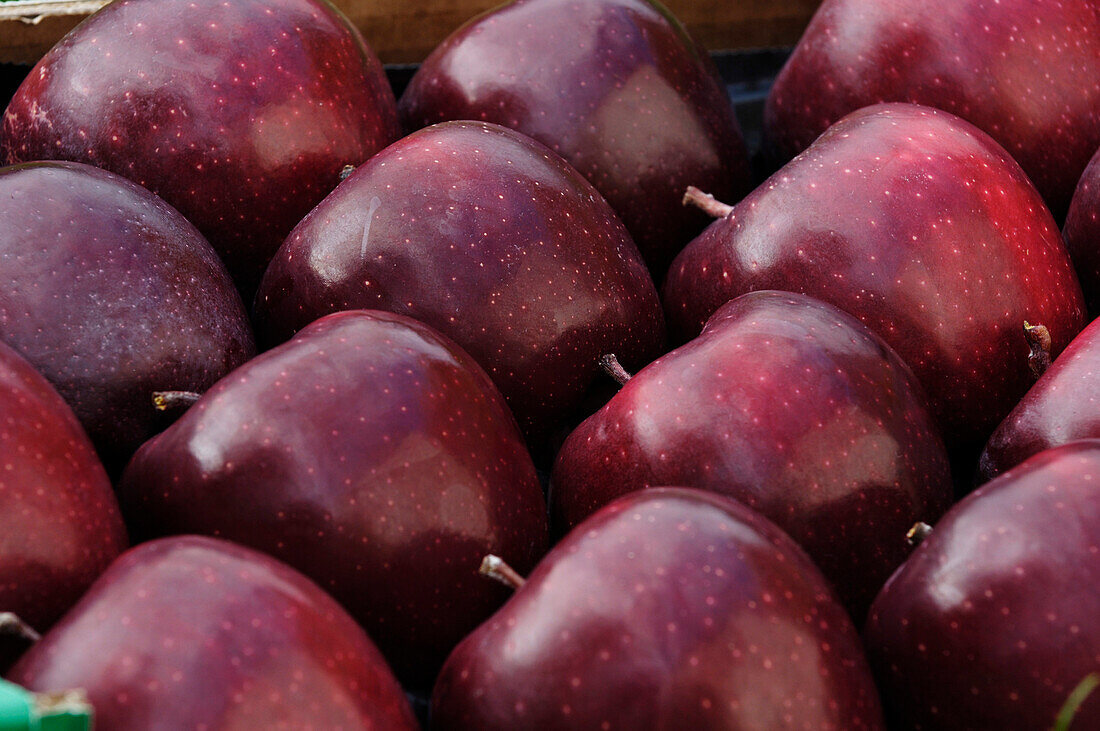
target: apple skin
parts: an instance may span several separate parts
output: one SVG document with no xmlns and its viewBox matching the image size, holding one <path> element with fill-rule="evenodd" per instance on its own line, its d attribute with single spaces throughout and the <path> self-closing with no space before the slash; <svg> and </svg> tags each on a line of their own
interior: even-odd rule
<svg viewBox="0 0 1100 731">
<path fill-rule="evenodd" d="M 431 723 L 438 729 L 619 729 L 776 729 L 780 728 L 883 729 L 878 698 L 854 627 L 818 570 L 790 538 L 758 514 L 731 499 L 701 491 L 681 488 L 639 491 L 626 496 L 597 512 L 552 549 L 510 601 L 457 647 L 444 666 L 432 694 Z"/>
<path fill-rule="evenodd" d="M 45 378 L 11 348 L 0 343 L 0 512 L 0 612 L 13 612 L 38 632 L 48 629 L 127 546 L 126 532 L 112 486 L 87 436 L 72 411 Z M 11 650 L 0 636 L 0 671 L 11 661 Z"/>
<path fill-rule="evenodd" d="M 727 200 L 740 200 L 752 187 L 746 147 L 727 94 L 710 59 L 666 9 L 646 0 L 517 0 L 475 18 L 451 34 L 423 62 L 399 101 L 399 113 L 405 129 L 411 130 L 447 120 L 478 119 L 511 127 L 549 146 L 596 186 L 622 219 L 656 279 L 662 278 L 673 258 L 708 223 L 703 213 L 680 204 L 686 187 L 693 184 Z"/>
<path fill-rule="evenodd" d="M 323 0 L 122 0 L 103 8 L 62 39 L 31 71 L 8 106 L 0 133 L 0 155 L 7 163 L 63 159 L 88 163 L 121 174 L 158 194 L 195 224 L 220 254 L 249 301 L 267 262 L 294 225 L 337 185 L 343 165 L 360 163 L 398 137 L 396 103 L 380 63 L 358 32 L 340 12 Z"/>
<path fill-rule="evenodd" d="M 110 471 L 117 473 L 140 445 L 164 426 L 164 418 L 153 409 L 152 393 L 159 390 L 202 391 L 256 353 L 246 310 L 222 262 L 202 235 L 177 212 L 153 194 L 126 179 L 84 164 L 49 162 L 0 167 L 0 338 L 17 350 L 56 387 L 77 414 Z"/>
<path fill-rule="evenodd" d="M 952 508 L 875 599 L 864 637 L 887 707 L 892 707 L 898 728 L 973 729 L 1049 729 L 1070 692 L 1100 664 L 1100 460 L 1100 440 L 1086 440 L 1044 451 L 979 489 Z M 1092 694 L 1078 712 L 1072 728 L 1100 729 L 1100 695 Z"/>
<path fill-rule="evenodd" d="M 560 449 L 551 478 L 551 510 L 556 527 L 572 528 L 601 506 L 632 490 L 672 484 L 710 490 L 739 500 L 779 525 L 806 550 L 833 584 L 858 623 L 882 585 L 911 552 L 904 535 L 916 521 L 935 521 L 952 502 L 952 484 L 946 452 L 917 381 L 898 355 L 852 316 L 803 295 L 763 291 L 741 296 L 718 309 L 698 338 L 662 357 L 633 376 L 608 403 L 573 432 Z"/>
<path fill-rule="evenodd" d="M 1100 316 L 1100 149 L 1098 149 L 1083 173 L 1074 192 L 1063 231 L 1065 239 L 1083 288 L 1090 313 Z"/>
<path fill-rule="evenodd" d="M 212 729 L 287 728 L 412 729 L 418 728 L 401 688 L 377 648 L 341 607 L 306 577 L 265 555 L 220 539 L 185 535 L 142 544 L 120 557 L 69 614 L 19 661 L 8 678 L 39 693 L 83 687 L 94 708 L 96 729 L 208 728 Z"/>
<path fill-rule="evenodd" d="M 834 122 L 858 108 L 881 102 L 910 102 L 939 108 L 964 118 L 992 136 L 1019 162 L 1061 222 L 1081 173 L 1100 143 L 1100 10 L 1094 0 L 952 0 L 933 2 L 922 0 L 824 0 L 771 89 L 764 109 L 765 138 L 784 161 L 807 147 Z"/>
<path fill-rule="evenodd" d="M 927 392 L 948 444 L 978 448 L 1034 381 L 1027 362 L 1028 349 L 1020 332 L 1024 321 L 1043 323 L 1051 331 L 1055 356 L 1085 325 L 1082 293 L 1059 232 L 1042 199 L 1015 162 L 986 134 L 951 114 L 915 105 L 886 103 L 851 113 L 692 242 L 674 262 L 663 291 L 670 327 L 682 337 L 696 335 L 709 315 L 732 297 L 757 289 L 793 290 L 817 297 L 851 313 L 884 339 L 911 366 Z"/>
<path fill-rule="evenodd" d="M 219 536 L 263 550 L 293 565 L 334 595 L 373 637 L 403 680 L 428 683 L 452 647 L 504 601 L 507 591 L 477 576 L 480 559 L 487 553 L 506 554 L 527 570 L 545 553 L 547 540 L 546 508 L 540 484 L 514 419 L 486 374 L 458 346 L 421 323 L 392 313 L 352 311 L 329 315 L 305 329 L 291 341 L 252 360 L 216 384 L 170 428 L 141 448 L 125 471 L 118 490 L 126 519 L 138 537 L 191 532 Z"/>
<path fill-rule="evenodd" d="M 393 311 L 424 322 L 456 341 L 482 365 L 497 384 L 533 445 L 556 428 L 598 376 L 600 355 L 614 351 L 627 363 L 638 367 L 659 355 L 664 345 L 664 322 L 656 289 L 634 244 L 614 213 L 591 184 L 545 147 L 508 128 L 479 122 L 449 122 L 427 128 L 398 141 L 359 168 L 296 227 L 267 270 L 255 304 L 257 334 L 263 344 L 280 343 L 317 318 L 338 310 L 365 308 Z"/>
</svg>

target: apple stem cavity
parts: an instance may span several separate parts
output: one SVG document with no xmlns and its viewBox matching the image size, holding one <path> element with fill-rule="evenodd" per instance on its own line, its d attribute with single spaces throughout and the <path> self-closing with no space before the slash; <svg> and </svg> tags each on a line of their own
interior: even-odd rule
<svg viewBox="0 0 1100 731">
<path fill-rule="evenodd" d="M 501 558 L 492 554 L 488 554 L 483 559 L 479 569 L 480 574 L 496 580 L 514 590 L 518 590 L 525 583 L 525 579 Z"/>
<path fill-rule="evenodd" d="M 189 391 L 158 391 L 153 393 L 152 398 L 154 406 L 157 411 L 164 411 L 188 408 L 195 403 L 201 398 L 202 394 Z"/>
<path fill-rule="evenodd" d="M 41 639 L 41 635 L 33 628 L 17 615 L 11 612 L 0 612 L 0 636 L 6 636 L 20 639 L 32 644 L 37 642 Z"/>
<path fill-rule="evenodd" d="M 616 354 L 610 353 L 600 357 L 599 362 L 601 369 L 620 384 L 620 386 L 625 386 L 632 376 L 621 364 L 618 360 Z"/>
<path fill-rule="evenodd" d="M 909 529 L 906 535 L 906 540 L 911 546 L 916 547 L 920 545 L 933 531 L 932 525 L 922 522 L 918 522 Z"/>
<path fill-rule="evenodd" d="M 704 192 L 693 186 L 688 186 L 682 201 L 684 206 L 693 205 L 706 213 L 717 219 L 723 218 L 729 215 L 733 210 L 733 206 L 729 205 L 717 200 L 713 195 Z"/>
<path fill-rule="evenodd" d="M 1041 324 L 1032 325 L 1025 320 L 1023 326 L 1025 338 L 1031 350 L 1028 359 L 1029 367 L 1036 378 L 1041 377 L 1052 363 L 1051 352 L 1052 340 L 1048 328 Z"/>
</svg>

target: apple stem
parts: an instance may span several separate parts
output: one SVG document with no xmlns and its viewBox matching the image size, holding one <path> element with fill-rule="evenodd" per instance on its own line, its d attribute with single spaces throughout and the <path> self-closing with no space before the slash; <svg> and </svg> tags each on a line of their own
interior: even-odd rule
<svg viewBox="0 0 1100 731">
<path fill-rule="evenodd" d="M 353 174 L 356 169 L 356 166 L 348 164 L 348 165 L 343 166 L 339 174 L 339 178 L 341 182 L 345 181 Z"/>
<path fill-rule="evenodd" d="M 0 612 L 0 636 L 6 636 L 18 638 L 30 643 L 38 642 L 42 637 L 39 633 L 17 615 L 11 612 Z"/>
<path fill-rule="evenodd" d="M 713 195 L 704 192 L 693 186 L 688 186 L 682 201 L 683 206 L 692 205 L 715 218 L 723 218 L 729 215 L 733 210 L 733 206 L 729 205 L 717 200 Z"/>
<path fill-rule="evenodd" d="M 1032 325 L 1025 320 L 1023 326 L 1025 338 L 1031 350 L 1028 359 L 1029 366 L 1036 378 L 1041 377 L 1052 363 L 1051 354 L 1052 340 L 1048 328 L 1040 324 Z"/>
<path fill-rule="evenodd" d="M 502 559 L 495 555 L 489 554 L 484 557 L 479 569 L 480 574 L 492 578 L 514 590 L 518 590 L 525 583 L 525 579 Z"/>
<path fill-rule="evenodd" d="M 632 376 L 621 364 L 618 360 L 616 354 L 610 353 L 600 357 L 599 362 L 600 366 L 606 373 L 620 384 L 620 386 L 625 386 Z"/>
<path fill-rule="evenodd" d="M 933 528 L 929 524 L 922 522 L 916 522 L 906 534 L 906 538 L 909 544 L 914 547 L 918 546 L 933 533 Z"/>
<path fill-rule="evenodd" d="M 166 411 L 170 409 L 186 409 L 201 399 L 202 394 L 189 391 L 158 391 L 153 393 L 152 398 L 154 406 L 158 411 Z"/>
</svg>

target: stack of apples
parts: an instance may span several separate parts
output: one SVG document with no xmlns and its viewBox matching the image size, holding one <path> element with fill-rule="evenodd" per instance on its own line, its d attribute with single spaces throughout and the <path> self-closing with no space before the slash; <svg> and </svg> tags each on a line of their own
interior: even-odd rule
<svg viewBox="0 0 1100 731">
<path fill-rule="evenodd" d="M 0 137 L 0 375 L 0 671 L 49 714 L 59 691 L 79 691 L 98 728 L 779 729 L 1100 729 L 1100 541 L 1100 324 L 1100 194 L 1100 6 L 1091 0 L 825 0 L 773 85 L 764 111 L 765 148 L 750 155 L 712 59 L 657 0 L 515 0 L 460 27 L 425 60 L 398 101 L 362 35 L 325 0 L 116 0 L 73 30 L 31 70 L 5 110 Z M 776 171 L 762 181 L 749 159 Z"/>
</svg>

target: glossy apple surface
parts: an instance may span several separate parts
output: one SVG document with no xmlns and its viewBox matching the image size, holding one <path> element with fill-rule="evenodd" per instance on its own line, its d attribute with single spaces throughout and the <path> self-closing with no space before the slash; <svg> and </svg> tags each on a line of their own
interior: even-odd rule
<svg viewBox="0 0 1100 731">
<path fill-rule="evenodd" d="M 285 728 L 417 729 L 402 690 L 374 644 L 337 603 L 301 574 L 265 555 L 222 540 L 185 535 L 143 544 L 121 556 L 62 621 L 21 659 L 8 678 L 37 692 L 84 688 L 94 709 L 96 729 L 210 728 L 214 729 Z"/>
<path fill-rule="evenodd" d="M 1020 163 L 1061 222 L 1081 173 L 1100 143 L 1100 7 L 1092 0 L 937 0 L 826 0 L 820 7 L 770 91 L 765 110 L 765 134 L 785 161 L 810 145 L 829 125 L 858 108 L 881 102 L 910 102 L 939 108 L 965 118 L 993 137 Z"/>
<path fill-rule="evenodd" d="M 254 339 L 243 304 L 220 259 L 198 231 L 164 201 L 126 179 L 83 164 L 49 162 L 0 168 L 0 339 L 16 349 L 53 384 L 73 408 L 110 469 L 120 469 L 138 447 L 164 425 L 152 404 L 152 393 L 159 390 L 202 391 L 255 353 Z"/>
<path fill-rule="evenodd" d="M 428 682 L 448 651 L 501 604 L 507 592 L 476 574 L 483 554 L 498 553 L 529 569 L 547 548 L 546 506 L 536 474 L 514 419 L 489 379 L 466 353 L 425 325 L 392 313 L 354 311 L 334 314 L 311 325 L 290 342 L 257 357 L 216 384 L 170 428 L 144 446 L 126 469 L 118 489 L 125 515 L 139 536 L 194 532 L 224 537 L 265 551 L 298 568 L 335 596 L 370 633 L 400 675 L 412 682 Z"/>
<path fill-rule="evenodd" d="M 1079 180 L 1072 199 L 1063 231 L 1067 245 L 1081 281 L 1090 313 L 1094 315 L 1100 314 L 1100 150 L 1099 148 Z"/>
<path fill-rule="evenodd" d="M 917 521 L 933 522 L 951 503 L 952 489 L 946 453 L 915 376 L 889 347 L 852 317 L 809 297 L 781 292 L 753 292 L 725 304 L 710 320 L 700 336 L 637 372 L 607 404 L 572 433 L 559 451 L 551 478 L 551 506 L 556 525 L 570 528 L 618 496 L 642 488 L 673 484 L 705 489 L 730 496 L 762 513 L 799 542 L 832 582 L 858 624 L 884 581 L 910 553 L 904 534 Z"/>
<path fill-rule="evenodd" d="M 665 7 L 647 0 L 518 0 L 477 17 L 450 35 L 422 64 L 398 103 L 402 122 L 409 130 L 448 120 L 479 119 L 511 127 L 549 146 L 592 182 L 620 216 L 658 280 L 680 249 L 706 226 L 706 216 L 680 204 L 686 187 L 694 184 L 728 200 L 739 200 L 751 187 L 746 148 L 726 92 L 709 57 Z"/>
<path fill-rule="evenodd" d="M 709 493 L 684 488 L 635 492 L 602 509 L 578 527 L 548 554 L 510 601 L 455 649 L 437 680 L 432 699 L 432 726 L 441 729 L 660 729 L 883 728 L 878 698 L 855 630 L 818 570 L 783 532 L 740 503 Z"/>
<path fill-rule="evenodd" d="M 360 167 L 295 229 L 266 272 L 255 306 L 259 338 L 269 344 L 281 342 L 315 319 L 330 312 L 356 308 L 389 310 L 419 319 L 455 340 L 483 366 L 502 392 L 527 435 L 545 435 L 575 406 L 599 372 L 598 357 L 611 351 L 637 367 L 653 359 L 664 344 L 664 325 L 656 290 L 633 242 L 611 209 L 588 182 L 553 152 L 512 130 L 483 122 L 452 122 L 433 126 L 402 139 Z"/>
<path fill-rule="evenodd" d="M 13 612 L 38 633 L 47 630 L 127 545 L 126 533 L 111 484 L 78 420 L 50 384 L 13 350 L 0 343 L 0 546 L 0 612 Z M 12 658 L 15 643 L 6 643 L 0 635 L 0 672 Z"/>
<path fill-rule="evenodd" d="M 338 184 L 341 167 L 361 162 L 397 138 L 396 103 L 379 62 L 350 22 L 330 4 L 321 0 L 126 0 L 108 5 L 67 35 L 33 68 L 7 108 L 0 131 L 0 154 L 7 163 L 63 159 L 88 163 L 121 174 L 158 194 L 196 225 L 223 258 L 239 286 L 249 299 L 270 257 L 301 218 Z"/>
<path fill-rule="evenodd" d="M 1082 294 L 1059 231 L 1039 195 L 1016 163 L 990 137 L 956 116 L 913 104 L 871 106 L 846 117 L 689 245 L 674 263 L 663 290 L 671 328 L 688 337 L 695 335 L 712 312 L 734 296 L 757 289 L 792 290 L 818 297 L 852 314 L 891 345 L 913 369 L 928 394 L 948 444 L 980 446 L 1033 382 L 1021 329 L 1024 320 L 1049 326 L 1055 355 L 1085 326 Z"/>
<path fill-rule="evenodd" d="M 872 606 L 865 639 L 886 703 L 891 709 L 898 728 L 975 729 L 1048 729 L 1073 689 L 1100 664 L 1100 441 L 1088 440 L 1052 449 L 1034 457 L 976 491 L 949 511 L 883 590 Z M 1078 711 L 1071 728 L 1100 728 L 1100 695 L 1092 694 Z"/>
</svg>

